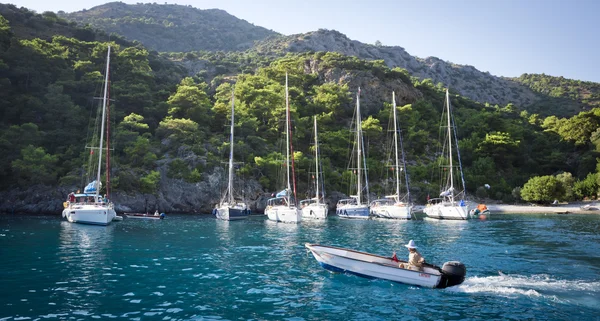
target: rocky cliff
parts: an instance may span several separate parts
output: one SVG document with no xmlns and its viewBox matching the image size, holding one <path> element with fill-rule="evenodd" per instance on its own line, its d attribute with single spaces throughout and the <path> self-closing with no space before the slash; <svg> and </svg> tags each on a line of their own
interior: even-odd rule
<svg viewBox="0 0 600 321">
<path fill-rule="evenodd" d="M 530 89 L 510 79 L 494 76 L 486 72 L 481 72 L 472 66 L 455 64 L 433 57 L 423 59 L 411 56 L 404 48 L 397 46 L 374 46 L 350 39 L 342 33 L 332 30 L 319 29 L 321 30 L 302 34 L 287 36 L 271 37 L 256 44 L 253 49 L 260 53 L 269 54 L 280 51 L 287 52 L 328 51 L 369 60 L 378 60 L 383 59 L 390 68 L 399 67 L 406 69 L 411 75 L 424 79 L 430 78 L 435 83 L 441 82 L 444 86 L 448 86 L 461 94 L 475 101 L 504 105 L 511 103 L 521 107 L 529 105 L 539 100 L 538 96 Z"/>
</svg>

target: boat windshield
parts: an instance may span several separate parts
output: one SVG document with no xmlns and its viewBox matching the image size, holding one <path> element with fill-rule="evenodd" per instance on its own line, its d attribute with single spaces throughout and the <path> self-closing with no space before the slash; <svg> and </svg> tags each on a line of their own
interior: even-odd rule
<svg viewBox="0 0 600 321">
<path fill-rule="evenodd" d="M 267 201 L 267 206 L 282 206 L 280 205 L 287 206 L 288 204 L 287 199 L 284 197 L 279 197 L 275 198 L 272 198 Z"/>
<path fill-rule="evenodd" d="M 350 205 L 355 205 L 357 204 L 357 200 L 354 198 L 350 199 L 343 199 L 338 201 L 337 206 Z"/>
<path fill-rule="evenodd" d="M 370 207 L 387 206 L 393 206 L 395 203 L 393 199 L 379 199 L 375 200 L 370 203 Z"/>
</svg>

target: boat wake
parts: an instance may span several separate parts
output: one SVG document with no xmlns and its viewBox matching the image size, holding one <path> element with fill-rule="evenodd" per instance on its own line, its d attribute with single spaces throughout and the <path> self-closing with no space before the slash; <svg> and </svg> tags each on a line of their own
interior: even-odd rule
<svg viewBox="0 0 600 321">
<path fill-rule="evenodd" d="M 468 293 L 494 294 L 510 298 L 516 298 L 523 296 L 553 301 L 558 303 L 575 304 L 600 309 L 600 281 L 591 282 L 578 280 L 560 280 L 554 279 L 545 274 L 528 276 L 518 275 L 509 275 L 499 272 L 499 276 L 477 277 L 469 277 L 460 285 L 447 288 L 446 291 Z"/>
</svg>

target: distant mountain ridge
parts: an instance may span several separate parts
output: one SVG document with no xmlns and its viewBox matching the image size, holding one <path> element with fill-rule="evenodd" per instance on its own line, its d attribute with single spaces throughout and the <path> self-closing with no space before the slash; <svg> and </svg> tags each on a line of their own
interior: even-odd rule
<svg viewBox="0 0 600 321">
<path fill-rule="evenodd" d="M 545 115 L 570 116 L 582 110 L 593 108 L 598 97 L 598 86 L 588 86 L 578 97 L 571 85 L 582 82 L 573 81 L 568 90 L 560 90 L 554 85 L 557 81 L 546 81 L 540 83 L 522 78 L 499 77 L 478 70 L 473 66 L 456 64 L 434 57 L 421 58 L 412 56 L 402 47 L 366 44 L 349 38 L 338 31 L 322 29 L 316 31 L 287 36 L 259 27 L 237 18 L 222 10 L 215 9 L 203 10 L 181 5 L 142 4 L 130 5 L 119 2 L 112 2 L 87 10 L 67 14 L 59 12 L 58 16 L 98 28 L 108 33 L 116 33 L 130 40 L 138 40 L 149 48 L 165 52 L 226 51 L 244 51 L 274 58 L 283 56 L 288 52 L 296 53 L 311 52 L 335 52 L 368 60 L 384 60 L 387 66 L 404 68 L 413 76 L 422 80 L 429 79 L 435 84 L 439 84 L 475 101 L 503 106 L 511 103 L 522 109 Z M 554 77 L 558 80 L 563 77 Z"/>
<path fill-rule="evenodd" d="M 421 58 L 412 56 L 406 52 L 404 48 L 397 46 L 377 46 L 363 43 L 350 39 L 339 31 L 321 29 L 317 31 L 295 35 L 269 38 L 258 43 L 253 49 L 265 54 L 280 51 L 298 52 L 313 51 L 331 51 L 368 60 L 376 60 L 383 59 L 390 68 L 399 67 L 406 69 L 414 76 L 424 79 L 430 78 L 435 83 L 440 82 L 465 96 L 477 101 L 505 105 L 509 103 L 525 106 L 532 104 L 539 99 L 533 91 L 510 79 L 494 76 L 488 73 L 481 72 L 472 66 L 454 64 L 435 57 Z"/>
<path fill-rule="evenodd" d="M 59 16 L 83 24 L 87 24 L 110 33 L 117 33 L 129 40 L 137 40 L 149 48 L 159 51 L 172 52 L 186 52 L 199 50 L 224 51 L 246 50 L 252 46 L 256 40 L 260 40 L 278 33 L 237 18 L 220 9 L 201 10 L 190 6 L 174 5 L 142 4 L 130 5 L 120 2 L 112 2 L 89 9 L 72 13 L 58 12 Z"/>
</svg>

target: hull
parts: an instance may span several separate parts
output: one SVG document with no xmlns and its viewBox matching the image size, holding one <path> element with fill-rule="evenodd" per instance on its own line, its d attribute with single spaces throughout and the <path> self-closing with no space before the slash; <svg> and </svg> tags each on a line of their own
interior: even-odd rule
<svg viewBox="0 0 600 321">
<path fill-rule="evenodd" d="M 305 244 L 305 246 L 313 255 L 322 267 L 333 272 L 337 272 L 348 273 L 363 277 L 383 279 L 396 282 L 424 287 L 433 288 L 437 287 L 442 279 L 442 275 L 437 269 L 429 267 L 425 267 L 423 271 L 417 271 L 400 268 L 398 263 L 407 263 L 403 261 L 395 261 L 390 258 L 341 248 L 325 246 L 314 244 Z"/>
<path fill-rule="evenodd" d="M 376 217 L 382 218 L 393 219 L 403 219 L 408 220 L 412 218 L 412 212 L 413 206 L 407 206 L 383 205 L 385 206 L 380 206 L 376 208 L 371 207 L 371 214 Z"/>
<path fill-rule="evenodd" d="M 336 209 L 336 214 L 340 217 L 344 218 L 367 219 L 369 218 L 370 214 L 369 206 L 365 205 L 347 205 L 345 206 L 341 206 Z"/>
<path fill-rule="evenodd" d="M 124 213 L 125 216 L 129 219 L 140 219 L 157 220 L 164 219 L 164 214 L 159 215 L 140 213 Z"/>
<path fill-rule="evenodd" d="M 294 207 L 280 206 L 274 206 L 265 210 L 265 214 L 267 215 L 269 220 L 277 222 L 292 223 L 299 223 L 302 218 L 300 210 Z"/>
<path fill-rule="evenodd" d="M 216 212 L 216 218 L 227 221 L 240 220 L 246 219 L 248 217 L 249 211 L 242 209 L 230 207 L 221 207 L 223 208 L 218 208 Z"/>
<path fill-rule="evenodd" d="M 97 205 L 74 205 L 70 207 L 63 210 L 63 215 L 69 222 L 74 223 L 86 224 L 95 225 L 108 225 L 116 217 L 116 213 L 112 207 L 113 206 Z"/>
<path fill-rule="evenodd" d="M 440 203 L 432 205 L 428 205 L 423 211 L 428 217 L 438 219 L 464 220 L 466 220 L 470 218 L 468 206 L 464 206 L 454 205 L 447 203 Z"/>
<path fill-rule="evenodd" d="M 328 209 L 326 205 L 322 204 L 320 205 L 312 204 L 302 208 L 302 218 L 313 219 L 326 219 L 328 214 Z"/>
</svg>

